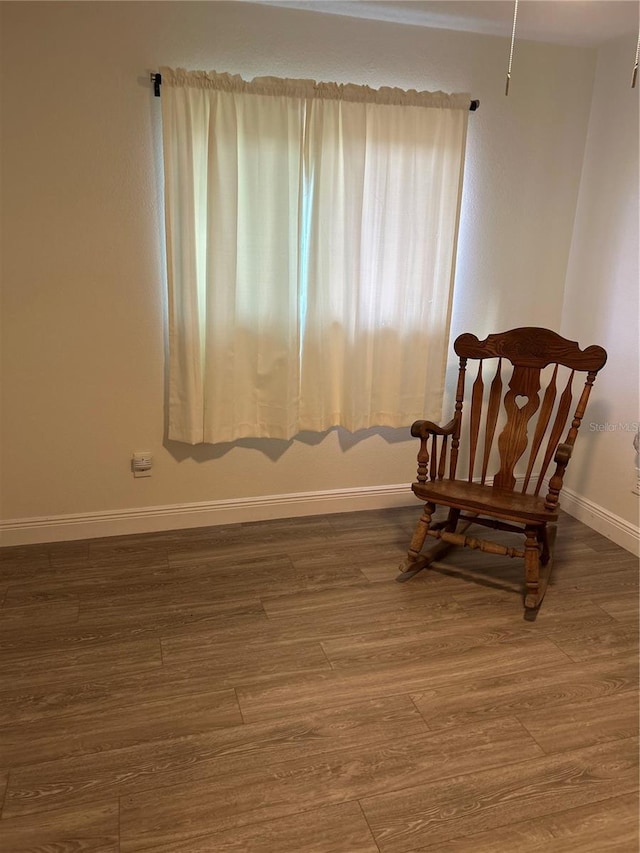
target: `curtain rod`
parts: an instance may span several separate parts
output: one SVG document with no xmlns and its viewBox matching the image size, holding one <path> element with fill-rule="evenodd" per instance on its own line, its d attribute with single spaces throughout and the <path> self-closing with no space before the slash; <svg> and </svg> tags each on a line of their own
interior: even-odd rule
<svg viewBox="0 0 640 853">
<path fill-rule="evenodd" d="M 150 78 L 154 88 L 154 96 L 159 98 L 161 94 L 162 76 L 159 72 L 150 72 Z M 480 102 L 477 98 L 470 101 L 469 111 L 475 111 L 480 107 Z"/>
</svg>

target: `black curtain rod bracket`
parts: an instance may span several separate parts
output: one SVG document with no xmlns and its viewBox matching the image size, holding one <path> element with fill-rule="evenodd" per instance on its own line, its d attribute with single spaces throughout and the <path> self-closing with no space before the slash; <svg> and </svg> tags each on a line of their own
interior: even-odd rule
<svg viewBox="0 0 640 853">
<path fill-rule="evenodd" d="M 160 89 L 162 82 L 162 75 L 157 72 L 150 72 L 150 78 L 154 88 L 154 97 L 160 97 Z M 474 111 L 478 110 L 481 102 L 477 99 L 473 99 L 470 103 L 469 110 Z"/>
</svg>

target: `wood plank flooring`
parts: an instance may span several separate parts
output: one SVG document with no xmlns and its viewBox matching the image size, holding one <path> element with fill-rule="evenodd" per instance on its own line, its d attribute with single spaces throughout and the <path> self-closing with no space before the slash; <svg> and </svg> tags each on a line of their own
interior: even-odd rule
<svg viewBox="0 0 640 853">
<path fill-rule="evenodd" d="M 520 562 L 464 550 L 402 584 L 394 581 L 421 507 L 406 508 L 0 550 L 0 648 L 2 683 L 0 710 L 0 849 L 5 853 L 36 851 L 116 853 L 530 853 L 638 853 L 638 560 L 568 516 L 560 518 L 553 578 L 536 622 L 523 620 Z"/>
</svg>

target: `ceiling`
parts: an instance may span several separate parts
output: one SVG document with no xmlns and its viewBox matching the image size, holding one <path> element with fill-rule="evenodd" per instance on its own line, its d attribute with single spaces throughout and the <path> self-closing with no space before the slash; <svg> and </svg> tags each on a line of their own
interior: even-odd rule
<svg viewBox="0 0 640 853">
<path fill-rule="evenodd" d="M 275 5 L 333 14 L 435 28 L 449 29 L 509 37 L 512 29 L 514 0 L 377 0 L 263 0 Z M 613 38 L 638 32 L 640 3 L 635 0 L 520 0 L 518 8 L 517 33 L 519 39 L 582 46 L 595 46 Z"/>
</svg>

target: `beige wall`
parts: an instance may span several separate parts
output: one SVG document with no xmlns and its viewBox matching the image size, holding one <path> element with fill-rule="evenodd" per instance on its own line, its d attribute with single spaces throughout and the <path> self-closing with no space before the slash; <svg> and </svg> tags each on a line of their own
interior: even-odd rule
<svg viewBox="0 0 640 853">
<path fill-rule="evenodd" d="M 335 432 L 287 443 L 258 441 L 229 446 L 191 448 L 165 442 L 164 386 L 165 354 L 161 195 L 160 102 L 152 96 L 147 74 L 162 64 L 236 72 L 244 76 L 275 75 L 468 92 L 482 101 L 480 111 L 471 115 L 452 335 L 470 329 L 482 334 L 523 324 L 559 327 L 595 67 L 596 51 L 526 43 L 517 45 L 510 97 L 503 95 L 507 39 L 409 27 L 243 3 L 51 2 L 2 4 L 3 191 L 2 196 L 2 520 L 332 489 L 345 489 L 408 482 L 413 478 L 415 450 L 405 431 L 377 431 L 355 438 Z M 133 480 L 128 464 L 133 450 L 152 450 L 156 464 L 152 479 Z"/>
<path fill-rule="evenodd" d="M 640 498 L 631 492 L 636 483 L 636 455 L 632 445 L 633 432 L 618 428 L 620 424 L 632 427 L 640 420 L 639 383 L 640 353 L 639 349 L 638 188 L 638 90 L 630 87 L 631 68 L 637 40 L 630 38 L 611 42 L 600 49 L 574 233 L 570 256 L 563 312 L 562 332 L 568 336 L 603 345 L 608 351 L 608 362 L 596 383 L 576 454 L 568 473 L 566 483 L 585 501 L 580 518 L 598 527 L 597 507 L 602 507 L 630 524 L 637 525 Z M 589 503 L 596 506 L 595 516 Z"/>
</svg>

